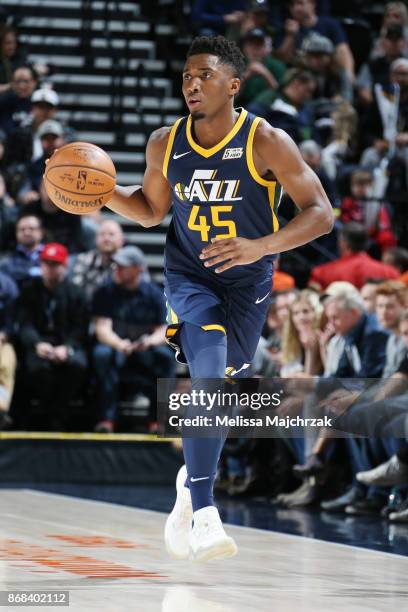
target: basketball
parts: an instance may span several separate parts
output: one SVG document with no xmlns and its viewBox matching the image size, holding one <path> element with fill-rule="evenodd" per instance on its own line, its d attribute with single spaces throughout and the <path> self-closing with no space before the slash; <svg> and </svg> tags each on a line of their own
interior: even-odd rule
<svg viewBox="0 0 408 612">
<path fill-rule="evenodd" d="M 83 215 L 98 210 L 108 202 L 112 195 L 116 184 L 116 169 L 111 159 L 107 153 L 97 146 L 86 142 L 74 142 L 66 145 L 57 150 L 48 161 L 44 177 L 45 188 L 49 197 L 54 204 L 66 212 Z"/>
</svg>

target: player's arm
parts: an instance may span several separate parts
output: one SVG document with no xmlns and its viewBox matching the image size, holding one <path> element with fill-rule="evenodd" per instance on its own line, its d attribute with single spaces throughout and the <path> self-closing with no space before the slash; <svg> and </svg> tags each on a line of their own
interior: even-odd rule
<svg viewBox="0 0 408 612">
<path fill-rule="evenodd" d="M 311 168 L 304 162 L 297 147 L 291 138 L 282 130 L 274 128 L 262 121 L 255 131 L 253 154 L 255 167 L 260 176 L 273 175 L 293 200 L 300 211 L 298 215 L 279 231 L 251 241 L 240 237 L 217 240 L 203 250 L 200 258 L 206 260 L 204 264 L 207 267 L 218 263 L 227 262 L 215 269 L 215 272 L 222 272 L 236 265 L 243 265 L 252 263 L 267 255 L 284 252 L 305 244 L 318 237 L 331 231 L 334 219 L 331 205 L 318 178 Z"/>
<path fill-rule="evenodd" d="M 170 128 L 164 127 L 152 133 L 149 139 L 146 150 L 146 169 L 143 180 L 143 185 L 129 186 L 125 187 L 117 185 L 113 196 L 107 205 L 111 210 L 146 227 L 157 225 L 161 222 L 171 207 L 171 188 L 162 171 L 164 158 L 168 140 Z"/>
<path fill-rule="evenodd" d="M 255 133 L 254 144 L 254 160 L 261 177 L 266 171 L 270 170 L 300 211 L 287 225 L 278 232 L 260 239 L 263 243 L 267 254 L 274 254 L 293 249 L 307 243 L 332 230 L 334 219 L 332 207 L 319 179 L 313 170 L 303 160 L 295 143 L 283 130 L 272 128 L 263 121 L 258 127 Z"/>
</svg>

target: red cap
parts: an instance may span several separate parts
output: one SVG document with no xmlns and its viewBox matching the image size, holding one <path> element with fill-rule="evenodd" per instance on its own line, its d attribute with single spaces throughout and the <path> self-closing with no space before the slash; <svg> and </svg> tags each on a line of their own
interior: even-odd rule
<svg viewBox="0 0 408 612">
<path fill-rule="evenodd" d="M 50 243 L 45 245 L 41 253 L 41 261 L 51 261 L 66 265 L 68 261 L 68 251 L 64 245 L 57 243 Z"/>
</svg>

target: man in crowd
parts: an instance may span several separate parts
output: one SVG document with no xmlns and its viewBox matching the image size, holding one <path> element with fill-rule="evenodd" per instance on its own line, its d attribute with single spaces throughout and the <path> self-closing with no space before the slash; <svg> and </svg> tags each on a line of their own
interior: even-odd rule
<svg viewBox="0 0 408 612">
<path fill-rule="evenodd" d="M 285 24 L 284 33 L 277 42 L 277 49 L 276 54 L 282 61 L 290 63 L 294 60 L 296 50 L 300 48 L 305 37 L 314 31 L 326 37 L 333 43 L 337 62 L 348 74 L 351 81 L 354 81 L 354 60 L 347 39 L 346 35 L 341 26 L 336 20 L 330 17 L 318 16 L 316 13 L 316 4 L 314 0 L 291 0 L 289 8 L 291 15 L 291 19 L 288 19 Z"/>
<path fill-rule="evenodd" d="M 253 101 L 263 90 L 276 90 L 282 81 L 285 73 L 285 66 L 278 60 L 271 56 L 271 42 L 263 30 L 255 28 L 248 31 L 245 35 L 242 42 L 243 48 L 243 52 L 247 61 L 247 67 L 244 74 L 239 96 L 239 103 L 246 107 L 248 103 Z"/>
<path fill-rule="evenodd" d="M 366 229 L 361 224 L 354 222 L 350 222 L 342 228 L 339 234 L 338 246 L 340 255 L 339 259 L 313 267 L 308 284 L 320 290 L 325 288 L 333 282 L 341 280 L 350 282 L 359 289 L 365 284 L 366 280 L 370 278 L 387 279 L 398 279 L 400 275 L 396 269 L 372 258 L 365 251 L 368 235 Z"/>
<path fill-rule="evenodd" d="M 144 394 L 149 397 L 151 409 L 150 424 L 154 422 L 154 412 L 156 405 L 156 378 L 171 378 L 174 373 L 174 362 L 173 355 L 169 347 L 165 345 L 166 315 L 166 307 L 161 291 L 154 283 L 143 281 L 142 276 L 146 266 L 144 255 L 141 250 L 134 246 L 127 246 L 119 250 L 112 258 L 115 265 L 113 280 L 99 288 L 94 295 L 92 310 L 94 320 L 97 343 L 93 351 L 93 361 L 98 383 L 100 420 L 96 427 L 97 432 L 113 432 L 117 411 L 118 391 L 120 370 L 126 366 L 135 372 L 135 381 L 142 385 Z"/>
<path fill-rule="evenodd" d="M 39 192 L 40 185 L 42 181 L 45 168 L 46 160 L 51 157 L 55 150 L 64 145 L 63 128 L 61 124 L 54 120 L 47 120 L 41 124 L 36 134 L 40 140 L 41 144 L 41 152 L 39 156 L 28 165 L 27 172 L 27 178 L 18 195 L 18 199 L 21 204 L 27 204 L 38 201 L 40 197 Z"/>
<path fill-rule="evenodd" d="M 96 289 L 107 281 L 111 279 L 112 267 L 112 258 L 123 245 L 124 241 L 124 237 L 122 229 L 119 223 L 113 220 L 106 220 L 101 223 L 98 229 L 96 237 L 96 249 L 78 254 L 75 259 L 70 273 L 70 277 L 73 283 L 82 287 L 86 294 L 88 299 L 91 299 Z"/>
<path fill-rule="evenodd" d="M 20 338 L 26 372 L 27 389 L 31 396 L 39 399 L 41 407 L 47 415 L 50 426 L 54 429 L 59 429 L 69 423 L 69 402 L 79 391 L 84 384 L 87 372 L 86 344 L 89 321 L 84 293 L 66 279 L 68 259 L 68 251 L 62 244 L 50 243 L 45 245 L 41 255 L 41 277 L 34 279 L 32 284 L 22 290 L 18 319 L 20 327 Z"/>
<path fill-rule="evenodd" d="M 43 233 L 42 224 L 40 218 L 34 215 L 25 215 L 19 218 L 16 225 L 16 240 L 17 244 L 14 252 L 4 258 L 0 263 L 0 270 L 7 274 L 16 282 L 20 289 L 32 280 L 32 278 L 40 276 L 41 272 L 40 263 L 40 256 L 43 249 Z"/>
<path fill-rule="evenodd" d="M 0 94 L 0 128 L 8 135 L 12 133 L 15 129 L 24 123 L 29 115 L 32 106 L 31 97 L 37 85 L 37 76 L 33 68 L 29 66 L 22 65 L 16 68 L 13 73 L 11 83 L 11 88 Z"/>
<path fill-rule="evenodd" d="M 315 88 L 315 81 L 313 76 L 309 71 L 292 69 L 286 72 L 280 87 L 276 91 L 269 89 L 263 92 L 248 106 L 248 110 L 254 114 L 262 117 L 272 125 L 284 130 L 298 143 L 305 139 L 311 138 L 313 134 L 313 117 L 309 103 Z"/>
</svg>

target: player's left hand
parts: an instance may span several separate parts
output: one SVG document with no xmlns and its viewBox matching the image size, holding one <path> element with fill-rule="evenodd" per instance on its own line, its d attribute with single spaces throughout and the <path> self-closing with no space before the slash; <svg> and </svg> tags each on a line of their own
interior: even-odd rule
<svg viewBox="0 0 408 612">
<path fill-rule="evenodd" d="M 209 267 L 219 263 L 226 262 L 213 270 L 217 273 L 220 273 L 233 267 L 239 265 L 244 265 L 254 263 L 266 255 L 264 244 L 258 239 L 253 240 L 240 237 L 232 238 L 213 238 L 210 245 L 203 249 L 199 259 L 204 260 L 204 266 Z"/>
</svg>

